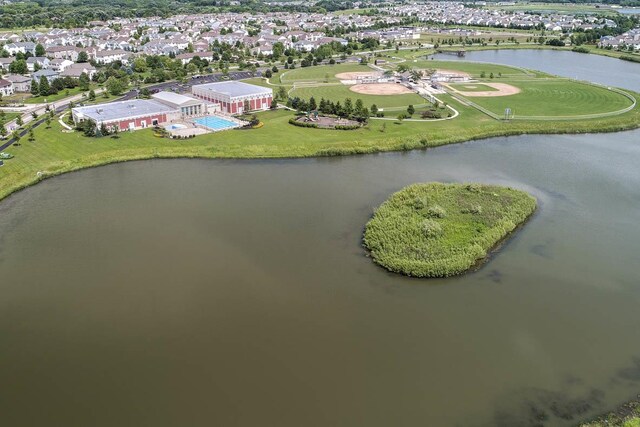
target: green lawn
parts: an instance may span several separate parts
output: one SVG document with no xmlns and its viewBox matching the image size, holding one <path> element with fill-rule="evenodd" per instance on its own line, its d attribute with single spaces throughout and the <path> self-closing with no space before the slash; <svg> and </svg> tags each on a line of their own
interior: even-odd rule
<svg viewBox="0 0 640 427">
<path fill-rule="evenodd" d="M 4 117 L 0 117 L 0 123 L 7 123 L 15 119 L 16 118 L 20 115 L 22 115 L 20 113 L 12 112 L 5 112 L 4 115 Z"/>
<path fill-rule="evenodd" d="M 480 259 L 485 258 L 491 249 L 531 215 L 536 207 L 536 199 L 524 192 L 504 187 L 474 184 L 452 184 L 431 183 L 411 185 L 394 194 L 376 210 L 373 217 L 366 226 L 363 241 L 366 248 L 370 250 L 373 260 L 390 271 L 416 277 L 445 277 L 463 273 L 473 267 Z"/>
<path fill-rule="evenodd" d="M 602 87 L 564 79 L 536 79 L 524 81 L 511 81 L 507 79 L 495 79 L 494 83 L 506 83 L 522 89 L 520 93 L 513 95 L 498 97 L 468 97 L 469 100 L 499 115 L 503 114 L 505 108 L 511 108 L 516 116 L 543 116 L 547 117 L 560 116 L 564 117 L 571 116 L 595 114 L 619 111 L 632 105 L 632 101 L 625 96 Z"/>
<path fill-rule="evenodd" d="M 418 105 L 428 103 L 425 99 L 416 94 L 388 95 L 369 95 L 356 93 L 350 90 L 348 85 L 338 84 L 336 85 L 298 88 L 293 90 L 290 94 L 291 97 L 299 97 L 307 100 L 312 96 L 318 101 L 323 98 L 344 103 L 344 99 L 351 98 L 354 103 L 356 99 L 362 99 L 365 106 L 370 107 L 373 103 L 382 108 L 391 109 L 406 108 L 409 104 Z"/>
<path fill-rule="evenodd" d="M 374 70 L 366 65 L 363 65 L 352 63 L 342 64 L 320 66 L 314 66 L 302 68 L 298 68 L 291 70 L 286 70 L 282 69 L 279 73 L 281 82 L 287 84 L 292 84 L 295 82 L 317 82 L 321 83 L 325 81 L 325 76 L 328 74 L 327 82 L 339 82 L 339 80 L 334 76 L 339 73 L 348 72 L 373 72 Z"/>
<path fill-rule="evenodd" d="M 533 75 L 543 75 L 543 73 L 490 63 L 479 63 L 459 61 L 427 60 L 423 59 L 422 60 L 408 61 L 404 63 L 414 69 L 440 69 L 460 71 L 466 73 L 475 78 L 480 78 L 482 71 L 488 77 L 492 72 L 496 77 L 501 74 L 505 78 L 527 78 Z"/>
<path fill-rule="evenodd" d="M 75 88 L 67 89 L 61 91 L 54 95 L 42 96 L 34 96 L 27 98 L 24 102 L 26 104 L 45 103 L 45 99 L 49 103 L 53 103 L 65 98 L 76 95 L 80 93 L 87 92 L 89 91 L 83 91 L 78 87 Z"/>
</svg>

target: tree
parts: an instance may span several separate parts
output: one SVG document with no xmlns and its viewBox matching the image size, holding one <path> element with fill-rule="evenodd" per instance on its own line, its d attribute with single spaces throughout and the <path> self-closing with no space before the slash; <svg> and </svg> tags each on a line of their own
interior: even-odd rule
<svg viewBox="0 0 640 427">
<path fill-rule="evenodd" d="M 250 104 L 249 100 L 245 100 L 243 104 L 243 111 L 246 112 L 251 111 Z"/>
<path fill-rule="evenodd" d="M 82 63 L 88 62 L 89 59 L 86 51 L 82 51 L 78 53 L 77 61 L 75 62 Z"/>
<path fill-rule="evenodd" d="M 15 144 L 19 144 L 21 137 L 18 131 L 16 130 L 14 130 L 11 136 L 14 141 Z"/>
<path fill-rule="evenodd" d="M 267 78 L 271 78 L 272 76 L 273 75 L 271 70 L 266 70 L 265 73 L 265 77 Z"/>
<path fill-rule="evenodd" d="M 133 65 L 133 70 L 138 73 L 144 73 L 147 69 L 147 62 L 145 58 L 139 57 L 134 60 Z"/>
<path fill-rule="evenodd" d="M 116 76 L 110 76 L 105 83 L 105 86 L 107 90 L 110 94 L 115 96 L 119 95 L 125 90 L 125 86 L 122 80 L 115 77 Z"/>
<path fill-rule="evenodd" d="M 34 142 L 35 140 L 35 136 L 33 130 L 33 128 L 29 128 L 28 135 L 28 139 L 30 142 Z"/>
<path fill-rule="evenodd" d="M 2 137 L 3 139 L 7 136 L 7 132 L 8 133 L 6 128 L 5 125 L 0 123 L 0 137 Z"/>
<path fill-rule="evenodd" d="M 398 122 L 402 122 L 403 120 L 407 118 L 407 117 L 406 113 L 400 113 L 397 117 Z"/>
<path fill-rule="evenodd" d="M 277 73 L 278 71 L 278 70 L 277 66 L 274 65 L 271 70 L 273 74 L 274 73 Z"/>
<path fill-rule="evenodd" d="M 281 85 L 278 89 L 277 94 L 277 98 L 282 101 L 284 101 L 288 98 L 288 94 L 286 89 L 282 86 Z"/>
<path fill-rule="evenodd" d="M 89 92 L 89 96 L 88 97 L 90 101 L 94 101 L 96 99 L 96 95 L 94 90 L 92 88 Z"/>
<path fill-rule="evenodd" d="M 51 126 L 51 121 L 52 121 L 50 117 L 48 115 L 45 121 L 46 123 L 46 129 L 49 129 Z"/>
<path fill-rule="evenodd" d="M 192 62 L 190 62 L 190 63 L 186 65 L 186 71 L 190 74 L 194 74 L 199 71 L 197 65 Z"/>
<path fill-rule="evenodd" d="M 39 91 L 39 86 L 38 82 L 34 79 L 32 79 L 30 93 L 34 96 L 38 96 L 40 92 Z"/>
<path fill-rule="evenodd" d="M 415 109 L 413 105 L 409 105 L 407 109 L 407 113 L 410 117 L 411 116 L 415 113 Z"/>
<path fill-rule="evenodd" d="M 87 73 L 83 72 L 79 77 L 78 82 L 80 89 L 84 91 L 88 90 L 90 86 L 90 81 L 89 77 Z"/>
<path fill-rule="evenodd" d="M 18 59 L 14 61 L 9 65 L 9 71 L 14 74 L 27 74 L 28 72 L 28 68 L 25 60 L 23 59 Z"/>
<path fill-rule="evenodd" d="M 378 110 L 378 108 L 376 104 L 373 104 L 370 109 L 371 113 L 373 116 L 377 116 Z"/>
<path fill-rule="evenodd" d="M 353 106 L 352 102 L 350 98 L 346 98 L 344 104 L 343 111 L 345 116 L 348 117 L 352 115 L 353 113 Z"/>
<path fill-rule="evenodd" d="M 278 105 L 277 101 L 274 97 L 271 102 L 270 108 L 273 110 L 277 109 Z"/>
<path fill-rule="evenodd" d="M 309 101 L 309 110 L 312 111 L 317 110 L 317 104 L 315 98 L 312 96 Z"/>
<path fill-rule="evenodd" d="M 35 48 L 35 56 L 38 57 L 44 57 L 45 55 L 45 49 L 43 45 L 39 43 L 38 43 Z"/>
<path fill-rule="evenodd" d="M 16 126 L 17 124 L 18 128 L 20 128 L 22 127 L 24 123 L 22 119 L 22 116 L 18 116 L 16 120 Z"/>
<path fill-rule="evenodd" d="M 39 92 L 41 96 L 45 96 L 49 95 L 50 91 L 50 85 L 48 80 L 45 76 L 41 76 L 39 84 Z"/>
</svg>

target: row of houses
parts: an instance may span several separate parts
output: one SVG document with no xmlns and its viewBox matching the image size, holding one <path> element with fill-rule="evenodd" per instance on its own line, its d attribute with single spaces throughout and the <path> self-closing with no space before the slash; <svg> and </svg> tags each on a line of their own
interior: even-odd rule
<svg viewBox="0 0 640 427">
<path fill-rule="evenodd" d="M 601 37 L 598 44 L 600 48 L 605 48 L 609 47 L 615 49 L 625 47 L 629 48 L 630 47 L 635 50 L 640 50 L 640 29 L 633 29 L 618 36 L 605 36 Z"/>
<path fill-rule="evenodd" d="M 34 72 L 29 75 L 11 74 L 6 75 L 0 79 L 0 92 L 4 97 L 16 93 L 28 93 L 31 89 L 32 80 L 39 82 L 43 76 L 51 84 L 55 79 L 68 77 L 75 78 L 79 78 L 84 73 L 91 79 L 97 70 L 89 63 L 72 63 L 59 72 L 53 69 L 42 69 Z"/>
</svg>

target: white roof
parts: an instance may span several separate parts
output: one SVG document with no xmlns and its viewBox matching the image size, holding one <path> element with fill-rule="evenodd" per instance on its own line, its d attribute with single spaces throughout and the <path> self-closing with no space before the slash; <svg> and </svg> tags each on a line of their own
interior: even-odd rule
<svg viewBox="0 0 640 427">
<path fill-rule="evenodd" d="M 180 94 L 172 92 L 165 91 L 161 91 L 152 95 L 152 98 L 156 99 L 161 102 L 178 106 L 182 106 L 194 104 L 200 104 L 203 102 L 199 100 L 190 96 Z"/>
<path fill-rule="evenodd" d="M 171 112 L 176 110 L 159 102 L 151 100 L 134 99 L 132 100 L 115 102 L 82 107 L 73 108 L 74 112 L 90 118 L 98 122 L 108 122 L 118 120 L 124 120 L 130 118 Z"/>
<path fill-rule="evenodd" d="M 232 98 L 237 97 L 256 95 L 272 95 L 272 89 L 237 81 L 227 81 L 223 82 L 220 82 L 198 85 L 193 86 L 193 89 L 209 90 L 217 93 L 221 93 Z"/>
</svg>

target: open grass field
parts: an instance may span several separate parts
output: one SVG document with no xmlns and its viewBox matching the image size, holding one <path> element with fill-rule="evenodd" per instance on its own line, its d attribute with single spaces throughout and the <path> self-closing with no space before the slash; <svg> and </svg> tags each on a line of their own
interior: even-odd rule
<svg viewBox="0 0 640 427">
<path fill-rule="evenodd" d="M 483 71 L 487 77 L 492 73 L 496 76 L 501 74 L 503 78 L 529 78 L 532 76 L 541 76 L 545 74 L 513 67 L 489 63 L 482 63 L 459 61 L 427 60 L 423 59 L 421 60 L 408 61 L 404 63 L 414 69 L 433 69 L 454 70 L 463 72 L 468 74 L 474 78 L 480 78 Z"/>
<path fill-rule="evenodd" d="M 61 91 L 54 95 L 42 96 L 31 96 L 24 100 L 25 104 L 45 103 L 45 99 L 49 103 L 56 102 L 64 98 L 86 92 L 88 93 L 88 91 L 83 91 L 78 87 L 75 88 L 67 89 Z M 96 88 L 93 86 L 91 87 L 94 89 Z"/>
<path fill-rule="evenodd" d="M 404 109 L 411 104 L 415 106 L 428 103 L 425 99 L 415 93 L 391 95 L 372 95 L 353 92 L 348 86 L 341 84 L 327 86 L 307 87 L 297 88 L 291 91 L 290 96 L 303 98 L 308 100 L 312 96 L 318 101 L 323 98 L 343 103 L 344 99 L 351 98 L 354 103 L 356 99 L 362 99 L 365 106 L 369 107 L 373 104 L 385 109 Z"/>
<path fill-rule="evenodd" d="M 632 101 L 621 94 L 611 91 L 604 87 L 587 84 L 569 80 L 555 78 L 557 79 L 536 79 L 511 81 L 507 79 L 495 79 L 496 82 L 505 83 L 519 88 L 521 92 L 513 95 L 494 97 L 474 97 L 469 99 L 473 102 L 499 115 L 504 113 L 505 108 L 510 108 L 516 116 L 525 116 L 564 117 L 608 113 L 622 110 L 632 105 Z"/>
<path fill-rule="evenodd" d="M 326 76 L 327 82 L 339 82 L 340 80 L 335 77 L 336 74 L 350 72 L 369 72 L 374 70 L 365 65 L 354 63 L 349 63 L 345 64 L 341 64 L 322 66 L 315 66 L 302 68 L 298 68 L 291 70 L 280 70 L 280 82 L 286 84 L 292 84 L 295 82 L 314 82 L 323 83 Z"/>
<path fill-rule="evenodd" d="M 416 277 L 445 277 L 460 274 L 472 268 L 491 251 L 493 247 L 512 232 L 532 214 L 536 207 L 536 199 L 524 192 L 509 188 L 475 184 L 451 184 L 430 183 L 411 185 L 394 194 L 376 210 L 373 217 L 366 225 L 363 242 L 376 263 L 393 272 Z"/>
</svg>

